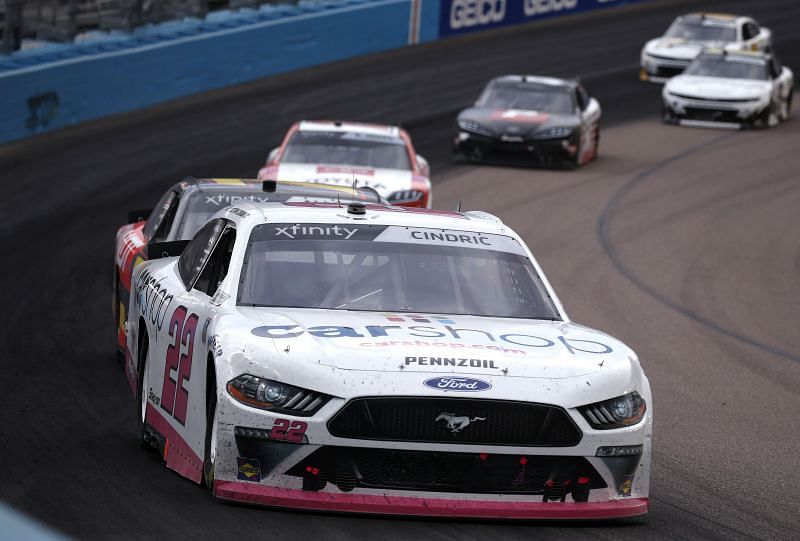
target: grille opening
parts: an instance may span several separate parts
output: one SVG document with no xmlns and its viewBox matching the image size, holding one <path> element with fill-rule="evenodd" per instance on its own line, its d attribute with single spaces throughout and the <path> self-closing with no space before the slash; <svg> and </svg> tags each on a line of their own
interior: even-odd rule
<svg viewBox="0 0 800 541">
<path fill-rule="evenodd" d="M 576 501 L 586 501 L 590 489 L 603 488 L 607 486 L 598 473 L 584 457 L 544 456 L 479 453 L 459 453 L 336 447 L 322 447 L 285 473 L 292 476 L 307 477 L 309 468 L 319 470 L 314 481 L 329 480 L 346 493 L 357 487 L 432 492 L 541 495 L 548 500 L 562 500 L 573 491 L 577 491 L 573 497 Z M 307 490 L 321 490 L 326 484 L 303 483 Z"/>
<path fill-rule="evenodd" d="M 551 405 L 523 402 L 477 399 L 423 397 L 366 397 L 350 400 L 328 423 L 328 429 L 333 436 L 344 438 L 389 441 L 405 441 L 438 443 L 566 447 L 578 445 L 583 435 L 564 409 Z M 460 420 L 451 422 L 452 417 Z"/>
</svg>

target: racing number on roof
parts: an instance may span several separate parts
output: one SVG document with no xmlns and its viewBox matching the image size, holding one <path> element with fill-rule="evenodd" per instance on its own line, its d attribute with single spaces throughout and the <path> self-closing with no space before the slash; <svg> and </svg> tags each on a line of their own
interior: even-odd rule
<svg viewBox="0 0 800 541">
<path fill-rule="evenodd" d="M 161 407 L 183 425 L 185 424 L 188 401 L 188 392 L 183 385 L 184 381 L 189 381 L 191 372 L 193 344 L 199 318 L 196 314 L 192 314 L 187 317 L 187 308 L 180 305 L 173 313 L 169 326 L 169 335 L 175 341 L 167 346 L 163 388 L 161 398 Z M 175 370 L 175 380 L 171 375 Z M 181 352 L 185 347 L 185 353 Z"/>
</svg>

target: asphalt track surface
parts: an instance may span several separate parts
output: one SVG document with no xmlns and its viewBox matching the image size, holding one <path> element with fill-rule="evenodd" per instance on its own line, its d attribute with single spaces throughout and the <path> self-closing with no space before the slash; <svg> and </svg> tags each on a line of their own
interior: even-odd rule
<svg viewBox="0 0 800 541">
<path fill-rule="evenodd" d="M 800 2 L 790 1 L 660 2 L 451 40 L 281 76 L 0 147 L 0 241 L 3 247 L 0 365 L 0 499 L 76 538 L 409 539 L 625 539 L 629 538 L 790 539 L 800 535 L 800 421 L 800 178 L 800 115 L 769 131 L 733 132 L 664 126 L 658 120 L 660 88 L 636 81 L 638 51 L 646 39 L 659 34 L 676 14 L 694 9 L 751 13 L 775 31 L 776 50 L 800 74 Z M 402 123 L 409 128 L 420 152 L 432 161 L 437 207 L 482 209 L 498 214 L 527 239 L 573 319 L 616 335 L 638 351 L 653 387 L 655 420 L 651 513 L 643 518 L 606 523 L 521 523 L 373 518 L 267 510 L 215 503 L 205 491 L 162 467 L 156 455 L 143 452 L 136 441 L 133 400 L 114 356 L 110 298 L 114 231 L 130 209 L 151 206 L 165 187 L 182 176 L 250 176 L 295 119 L 328 117 Z M 449 144 L 456 111 L 473 100 L 488 77 L 514 71 L 580 77 L 605 108 L 599 161 L 572 172 L 449 165 Z"/>
</svg>

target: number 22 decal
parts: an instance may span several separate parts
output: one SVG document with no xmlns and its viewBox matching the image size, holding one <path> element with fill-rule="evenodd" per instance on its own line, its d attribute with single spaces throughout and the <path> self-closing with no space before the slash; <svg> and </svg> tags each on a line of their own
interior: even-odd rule
<svg viewBox="0 0 800 541">
<path fill-rule="evenodd" d="M 298 421 L 290 421 L 286 419 L 276 419 L 269 433 L 271 439 L 280 440 L 296 443 L 302 443 L 308 426 L 306 422 Z"/>
<path fill-rule="evenodd" d="M 191 374 L 192 356 L 194 339 L 199 318 L 196 314 L 192 314 L 187 317 L 187 308 L 180 305 L 173 314 L 169 324 L 169 336 L 175 340 L 167 346 L 164 379 L 161 400 L 161 407 L 183 425 L 185 424 L 188 402 L 188 392 L 183 385 L 184 381 L 188 382 Z M 176 372 L 175 380 L 172 377 L 172 371 Z M 185 347 L 185 353 L 181 352 Z"/>
</svg>

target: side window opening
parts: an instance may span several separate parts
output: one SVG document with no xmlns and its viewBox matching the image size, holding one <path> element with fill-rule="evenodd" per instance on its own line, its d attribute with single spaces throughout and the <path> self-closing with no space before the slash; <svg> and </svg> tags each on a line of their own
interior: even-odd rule
<svg viewBox="0 0 800 541">
<path fill-rule="evenodd" d="M 171 193 L 175 196 L 168 199 L 169 205 L 165 210 L 150 239 L 151 242 L 162 242 L 166 240 L 170 232 L 177 213 L 178 205 L 180 198 L 177 193 L 173 192 Z"/>
<path fill-rule="evenodd" d="M 188 287 L 194 280 L 202 269 L 224 229 L 225 225 L 225 220 L 220 218 L 211 221 L 201 228 L 185 248 L 179 260 L 178 269 L 183 284 Z"/>
<path fill-rule="evenodd" d="M 590 99 L 587 92 L 581 85 L 576 88 L 576 96 L 578 105 L 581 111 L 586 110 L 589 104 Z"/>
<path fill-rule="evenodd" d="M 235 229 L 229 227 L 223 233 L 214 250 L 205 265 L 193 289 L 206 293 L 210 296 L 214 295 L 227 274 L 229 269 L 232 252 L 234 246 L 236 235 Z"/>
</svg>

